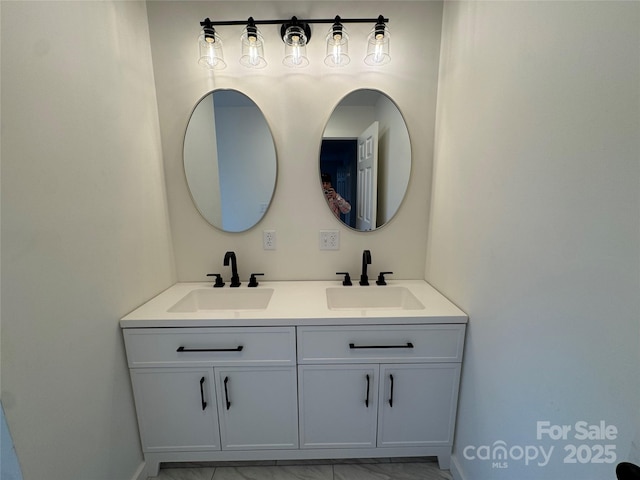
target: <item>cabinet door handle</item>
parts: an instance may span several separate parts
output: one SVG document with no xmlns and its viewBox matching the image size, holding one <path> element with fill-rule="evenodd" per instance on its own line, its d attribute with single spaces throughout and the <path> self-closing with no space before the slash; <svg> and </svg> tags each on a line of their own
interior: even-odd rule
<svg viewBox="0 0 640 480">
<path fill-rule="evenodd" d="M 365 404 L 368 409 L 369 406 L 369 400 L 370 382 L 370 377 L 368 373 L 366 376 L 366 395 Z"/>
<path fill-rule="evenodd" d="M 207 405 L 207 403 L 204 398 L 204 387 L 205 377 L 202 377 L 200 381 L 200 385 L 201 403 L 202 409 L 203 411 L 206 409 Z"/>
<path fill-rule="evenodd" d="M 225 377 L 224 382 L 225 399 L 226 403 L 226 409 L 229 410 L 231 405 L 230 400 L 229 402 L 228 386 L 227 386 L 229 379 L 229 377 Z"/>
<path fill-rule="evenodd" d="M 393 400 L 394 382 L 394 378 L 392 374 L 389 375 L 390 381 L 390 392 L 389 405 L 392 409 L 393 407 Z"/>
<path fill-rule="evenodd" d="M 350 349 L 392 349 L 390 348 L 399 349 L 404 349 L 402 348 L 411 349 L 415 346 L 410 342 L 408 342 L 404 345 L 355 345 L 354 343 L 350 343 L 349 346 Z"/>
<path fill-rule="evenodd" d="M 177 348 L 176 352 L 183 352 L 187 353 L 194 352 L 229 352 L 236 351 L 240 352 L 243 350 L 243 346 L 241 345 L 234 348 L 215 348 L 203 349 L 187 348 L 183 346 Z"/>
</svg>

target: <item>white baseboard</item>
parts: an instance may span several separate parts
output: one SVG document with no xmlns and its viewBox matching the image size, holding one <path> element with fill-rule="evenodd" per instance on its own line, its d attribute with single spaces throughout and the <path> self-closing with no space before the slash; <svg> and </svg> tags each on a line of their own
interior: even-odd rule
<svg viewBox="0 0 640 480">
<path fill-rule="evenodd" d="M 450 471 L 452 476 L 454 480 L 466 480 L 466 478 L 458 461 L 457 455 L 453 454 L 451 456 L 451 460 Z"/>
<path fill-rule="evenodd" d="M 131 480 L 147 480 L 148 476 L 147 472 L 146 463 L 144 460 L 137 469 L 133 476 Z"/>
</svg>

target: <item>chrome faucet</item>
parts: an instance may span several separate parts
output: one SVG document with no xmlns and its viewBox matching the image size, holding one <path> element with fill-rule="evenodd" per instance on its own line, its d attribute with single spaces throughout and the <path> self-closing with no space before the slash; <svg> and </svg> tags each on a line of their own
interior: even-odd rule
<svg viewBox="0 0 640 480">
<path fill-rule="evenodd" d="M 229 261 L 231 261 L 232 274 L 230 287 L 238 287 L 241 285 L 238 274 L 237 269 L 237 262 L 235 253 L 233 251 L 229 251 L 225 253 L 224 260 L 224 266 L 229 266 Z"/>
<path fill-rule="evenodd" d="M 367 271 L 367 265 L 371 264 L 371 255 L 370 250 L 364 250 L 362 258 L 362 270 L 360 279 L 359 284 L 362 286 L 369 286 Z"/>
</svg>

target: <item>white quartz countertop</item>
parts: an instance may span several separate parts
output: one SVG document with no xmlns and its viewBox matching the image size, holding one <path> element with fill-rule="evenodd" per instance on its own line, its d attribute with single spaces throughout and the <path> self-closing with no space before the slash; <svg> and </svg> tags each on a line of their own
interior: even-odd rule
<svg viewBox="0 0 640 480">
<path fill-rule="evenodd" d="M 228 326 L 266 326 L 382 324 L 451 323 L 467 323 L 468 316 L 424 280 L 387 280 L 388 286 L 377 286 L 374 281 L 370 286 L 360 286 L 355 281 L 353 286 L 342 286 L 341 282 L 331 281 L 261 281 L 258 287 L 249 288 L 246 282 L 233 290 L 274 289 L 268 306 L 264 309 L 210 310 L 199 310 L 191 312 L 169 312 L 171 308 L 193 290 L 202 289 L 212 289 L 212 282 L 177 283 L 144 304 L 120 320 L 120 327 L 125 328 L 191 327 Z M 424 305 L 424 309 L 403 310 L 398 308 L 344 309 L 335 310 L 328 307 L 326 289 L 331 288 L 382 290 L 394 286 L 405 287 Z M 230 289 L 228 284 L 222 289 Z"/>
</svg>

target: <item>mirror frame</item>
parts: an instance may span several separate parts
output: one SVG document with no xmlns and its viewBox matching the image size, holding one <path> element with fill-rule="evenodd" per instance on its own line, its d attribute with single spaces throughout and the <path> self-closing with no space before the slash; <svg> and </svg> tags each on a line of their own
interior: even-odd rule
<svg viewBox="0 0 640 480">
<path fill-rule="evenodd" d="M 213 227 L 226 233 L 240 233 L 248 231 L 255 227 L 263 220 L 272 204 L 277 185 L 278 173 L 278 157 L 276 145 L 272 130 L 263 111 L 250 96 L 239 90 L 231 88 L 216 88 L 207 92 L 198 99 L 192 109 L 184 132 L 182 150 L 182 168 L 188 192 L 194 206 L 202 218 Z M 258 206 L 262 207 L 258 217 L 253 224 L 249 225 L 245 228 L 229 230 L 225 229 L 222 222 L 222 212 L 219 223 L 220 224 L 216 224 L 215 219 L 210 219 L 202 210 L 201 206 L 196 200 L 192 186 L 189 180 L 190 176 L 187 172 L 186 150 L 187 146 L 188 131 L 195 112 L 204 100 L 211 96 L 213 102 L 215 92 L 233 92 L 243 97 L 247 100 L 251 102 L 258 112 L 262 115 L 262 119 L 266 128 L 265 133 L 268 132 L 273 148 L 273 183 L 267 203 L 259 203 Z"/>
</svg>

